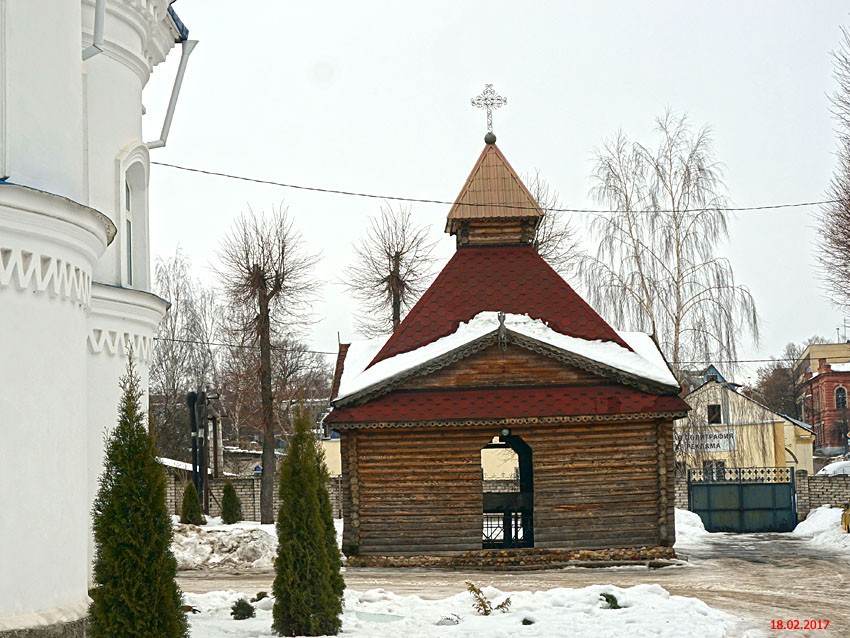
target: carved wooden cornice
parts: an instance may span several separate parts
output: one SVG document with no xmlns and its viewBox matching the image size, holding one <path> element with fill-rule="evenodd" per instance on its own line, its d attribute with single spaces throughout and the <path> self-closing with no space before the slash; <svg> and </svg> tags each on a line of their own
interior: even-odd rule
<svg viewBox="0 0 850 638">
<path fill-rule="evenodd" d="M 386 394 L 409 379 L 429 375 L 500 342 L 515 345 L 593 374 L 633 387 L 650 394 L 661 394 L 678 393 L 679 388 L 652 381 L 574 353 L 569 352 L 508 329 L 500 328 L 420 365 L 391 376 L 377 383 L 332 402 L 333 406 L 338 408 L 356 406 Z"/>
<path fill-rule="evenodd" d="M 339 430 L 404 428 L 425 427 L 431 428 L 438 427 L 462 427 L 527 425 L 569 423 L 623 422 L 671 421 L 686 416 L 688 412 L 682 411 L 674 412 L 651 412 L 624 414 L 565 416 L 531 417 L 522 417 L 477 419 L 383 422 L 363 422 L 333 423 L 333 429 Z"/>
</svg>

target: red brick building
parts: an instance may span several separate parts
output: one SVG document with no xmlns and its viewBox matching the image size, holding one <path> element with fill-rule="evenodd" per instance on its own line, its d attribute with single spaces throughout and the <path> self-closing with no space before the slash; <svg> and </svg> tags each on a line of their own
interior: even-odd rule
<svg viewBox="0 0 850 638">
<path fill-rule="evenodd" d="M 802 419 L 812 425 L 816 434 L 815 453 L 825 456 L 834 456 L 848 453 L 848 391 L 850 391 L 850 363 L 832 363 L 825 357 L 817 359 L 817 368 L 810 368 L 803 373 L 799 397 L 802 413 Z M 829 344 L 843 347 L 850 350 L 846 344 Z"/>
</svg>

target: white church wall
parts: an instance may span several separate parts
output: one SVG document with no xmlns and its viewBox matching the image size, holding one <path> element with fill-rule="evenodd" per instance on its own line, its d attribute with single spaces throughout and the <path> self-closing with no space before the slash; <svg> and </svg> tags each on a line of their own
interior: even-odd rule
<svg viewBox="0 0 850 638">
<path fill-rule="evenodd" d="M 45 623 L 76 620 L 84 615 L 87 607 L 88 475 L 85 465 L 87 401 L 86 377 L 87 359 L 84 336 L 91 299 L 91 271 L 115 229 L 101 214 L 61 197 L 18 186 L 0 186 L 0 337 L 3 356 L 0 368 L 0 421 L 3 431 L 3 444 L 0 448 L 0 512 L 0 575 L 0 630 Z"/>
<path fill-rule="evenodd" d="M 87 371 L 87 413 L 88 431 L 86 440 L 88 463 L 88 501 L 93 502 L 98 486 L 98 479 L 102 470 L 104 437 L 114 429 L 117 417 L 117 408 L 121 394 L 119 379 L 126 373 L 127 353 L 132 348 L 141 386 L 146 392 L 149 382 L 149 367 L 154 338 L 158 326 L 166 311 L 166 302 L 152 294 L 94 283 L 92 287 L 92 300 L 87 331 L 88 366 Z M 89 543 L 88 550 L 89 560 L 93 558 L 93 543 Z M 147 394 L 142 399 L 143 404 L 147 404 Z"/>
<path fill-rule="evenodd" d="M 149 155 L 141 135 L 142 91 L 154 66 L 164 59 L 178 35 L 167 11 L 169 0 L 107 0 L 103 52 L 83 62 L 82 51 L 92 43 L 95 0 L 0 0 L 0 176 L 25 186 L 0 185 L 0 418 L 5 442 L 0 448 L 0 512 L 0 609 L 0 631 L 69 622 L 85 616 L 92 552 L 89 514 L 102 466 L 104 434 L 115 425 L 128 344 L 133 345 L 143 389 L 147 389 L 150 348 L 167 303 L 149 292 L 148 196 Z M 75 624 L 68 635 L 82 635 L 82 621 Z M 125 198 L 128 175 L 132 193 L 129 208 Z"/>
<path fill-rule="evenodd" d="M 80 34 L 78 29 L 69 29 L 68 25 L 80 25 L 80 2 L 71 0 L 29 0 L 25 2 L 5 0 L 5 55 L 3 59 L 6 79 L 5 103 L 7 172 L 11 181 L 68 197 L 72 200 L 85 203 L 82 178 L 83 146 L 82 89 L 80 80 L 81 58 Z"/>
</svg>

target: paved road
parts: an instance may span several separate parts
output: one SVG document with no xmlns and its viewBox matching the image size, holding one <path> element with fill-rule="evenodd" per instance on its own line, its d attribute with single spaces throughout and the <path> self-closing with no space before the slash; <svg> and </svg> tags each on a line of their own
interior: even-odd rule
<svg viewBox="0 0 850 638">
<path fill-rule="evenodd" d="M 535 590 L 563 587 L 576 588 L 594 584 L 612 584 L 625 588 L 642 583 L 658 583 L 674 595 L 697 597 L 712 606 L 733 614 L 741 619 L 730 637 L 780 636 L 838 638 L 850 637 L 850 556 L 814 548 L 803 540 L 786 534 L 760 534 L 738 535 L 713 536 L 707 543 L 698 546 L 676 545 L 677 552 L 686 561 L 685 565 L 652 570 L 644 568 L 583 569 L 577 568 L 527 572 L 457 571 L 444 570 L 359 568 L 346 570 L 345 578 L 348 586 L 361 591 L 379 587 L 401 594 L 415 594 L 427 598 L 442 598 L 463 591 L 466 580 L 498 587 L 503 590 Z M 183 590 L 196 593 L 224 589 L 233 589 L 253 594 L 260 590 L 271 590 L 272 573 L 229 573 L 207 571 L 203 572 L 181 572 L 179 580 Z M 770 632 L 771 619 L 830 619 L 828 630 Z"/>
</svg>

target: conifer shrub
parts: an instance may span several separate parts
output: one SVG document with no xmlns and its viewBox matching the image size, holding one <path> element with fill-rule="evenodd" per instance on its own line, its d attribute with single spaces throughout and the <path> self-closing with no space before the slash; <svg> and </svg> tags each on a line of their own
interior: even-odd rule
<svg viewBox="0 0 850 638">
<path fill-rule="evenodd" d="M 156 459 L 156 450 L 153 438 L 146 429 L 140 403 L 141 393 L 131 356 L 125 374 L 121 381 L 123 392 L 120 403 L 118 424 L 106 441 L 104 468 L 99 480 L 99 488 L 92 511 L 95 546 L 94 585 L 91 590 L 87 634 L 90 638 L 188 638 L 187 618 L 181 610 L 182 594 L 176 583 L 176 560 L 171 552 L 172 526 L 166 503 L 166 477 Z"/>
<path fill-rule="evenodd" d="M 294 424 L 294 429 L 281 467 L 279 492 L 280 504 L 277 521 L 278 549 L 275 565 L 273 620 L 272 628 L 279 636 L 307 636 L 336 635 L 341 627 L 342 599 L 345 586 L 340 570 L 341 564 L 327 488 L 328 474 L 321 448 L 313 433 L 310 417 L 299 407 Z"/>
<path fill-rule="evenodd" d="M 223 524 L 233 524 L 242 520 L 241 502 L 231 481 L 227 480 L 224 485 L 222 495 L 221 516 Z"/>
<path fill-rule="evenodd" d="M 256 614 L 254 606 L 247 600 L 244 597 L 237 600 L 231 607 L 231 615 L 236 620 L 243 620 L 255 617 Z"/>
<path fill-rule="evenodd" d="M 185 486 L 182 499 L 180 522 L 185 524 L 204 525 L 206 521 L 201 510 L 199 495 L 193 483 L 190 481 Z"/>
</svg>

